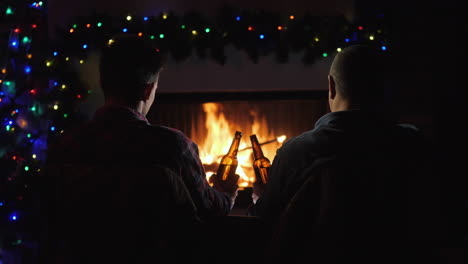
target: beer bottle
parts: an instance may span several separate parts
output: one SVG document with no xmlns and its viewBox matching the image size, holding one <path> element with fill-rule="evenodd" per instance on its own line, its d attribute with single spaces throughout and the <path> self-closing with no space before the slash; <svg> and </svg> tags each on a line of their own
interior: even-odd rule
<svg viewBox="0 0 468 264">
<path fill-rule="evenodd" d="M 234 176 L 236 170 L 238 165 L 237 154 L 240 142 L 240 140 L 242 136 L 242 132 L 238 131 L 236 131 L 234 138 L 231 145 L 228 153 L 224 156 L 222 158 L 219 165 L 217 173 L 217 177 L 225 182 L 230 176 Z"/>
<path fill-rule="evenodd" d="M 256 181 L 260 181 L 261 180 L 265 185 L 267 182 L 269 169 L 271 166 L 270 160 L 264 156 L 263 152 L 257 138 L 255 134 L 250 136 L 251 141 L 253 150 L 254 158 L 254 160 L 253 165 L 256 177 Z"/>
</svg>

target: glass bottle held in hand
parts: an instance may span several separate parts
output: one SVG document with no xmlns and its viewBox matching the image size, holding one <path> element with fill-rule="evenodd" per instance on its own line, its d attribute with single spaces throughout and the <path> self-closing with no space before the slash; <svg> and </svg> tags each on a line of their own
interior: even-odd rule
<svg viewBox="0 0 468 264">
<path fill-rule="evenodd" d="M 226 181 L 230 176 L 234 176 L 235 173 L 238 165 L 237 154 L 240 142 L 240 140 L 242 136 L 242 132 L 238 131 L 236 131 L 234 138 L 230 147 L 229 151 L 226 155 L 222 157 L 220 164 L 218 168 L 217 175 L 222 181 Z"/>
<path fill-rule="evenodd" d="M 264 185 L 265 184 L 267 183 L 268 177 L 268 173 L 271 166 L 270 160 L 264 156 L 263 152 L 256 136 L 257 135 L 251 135 L 250 137 L 252 145 L 254 157 L 254 160 L 253 165 L 256 177 L 256 181 L 262 181 Z"/>
</svg>

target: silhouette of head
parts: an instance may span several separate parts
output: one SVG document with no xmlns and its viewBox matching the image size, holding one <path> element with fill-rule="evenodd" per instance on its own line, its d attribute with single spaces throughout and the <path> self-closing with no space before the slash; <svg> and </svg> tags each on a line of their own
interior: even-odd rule
<svg viewBox="0 0 468 264">
<path fill-rule="evenodd" d="M 162 57 L 150 43 L 142 38 L 128 35 L 119 35 L 111 39 L 106 47 L 102 51 L 100 61 L 100 75 L 101 85 L 104 95 L 106 101 L 117 101 L 131 106 L 135 106 L 142 101 L 151 106 L 154 99 L 154 93 L 157 87 L 159 73 L 162 67 L 163 61 Z"/>
<path fill-rule="evenodd" d="M 383 57 L 377 50 L 370 46 L 362 45 L 354 45 L 346 48 L 336 55 L 331 66 L 328 78 L 329 80 L 329 103 L 331 111 L 350 110 L 355 109 L 368 110 L 372 111 L 382 106 L 384 95 L 384 87 L 383 74 L 384 70 Z"/>
</svg>

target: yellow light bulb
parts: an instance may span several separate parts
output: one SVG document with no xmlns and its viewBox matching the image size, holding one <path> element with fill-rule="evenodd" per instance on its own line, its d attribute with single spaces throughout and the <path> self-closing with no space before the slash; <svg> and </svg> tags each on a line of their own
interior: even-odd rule
<svg viewBox="0 0 468 264">
<path fill-rule="evenodd" d="M 163 14 L 162 18 L 165 19 L 167 19 L 168 15 L 167 14 Z"/>
<path fill-rule="evenodd" d="M 36 157 L 36 154 L 33 154 L 32 157 L 34 159 L 36 159 L 37 155 Z"/>
<path fill-rule="evenodd" d="M 54 110 L 58 110 L 59 106 L 58 108 L 58 105 L 55 105 L 53 106 Z"/>
<path fill-rule="evenodd" d="M 340 52 L 343 50 L 341 48 L 337 48 L 337 51 Z"/>
<path fill-rule="evenodd" d="M 197 35 L 198 34 L 196 30 L 192 30 L 192 33 L 193 35 Z"/>
<path fill-rule="evenodd" d="M 133 18 L 129 15 L 125 18 L 129 21 L 133 20 L 131 19 Z"/>
<path fill-rule="evenodd" d="M 84 60 L 80 60 L 80 64 L 83 64 L 84 62 Z"/>
<path fill-rule="evenodd" d="M 64 84 L 60 87 L 63 89 L 67 88 L 66 87 L 66 85 Z"/>
<path fill-rule="evenodd" d="M 317 37 L 316 36 L 314 40 L 317 42 L 319 42 L 319 38 Z"/>
<path fill-rule="evenodd" d="M 369 38 L 370 40 L 374 40 L 374 36 L 371 35 Z"/>
<path fill-rule="evenodd" d="M 52 63 L 49 61 L 47 61 L 46 64 L 47 67 L 50 67 Z"/>
<path fill-rule="evenodd" d="M 67 56 L 65 60 L 68 61 L 69 61 L 70 58 L 68 57 Z"/>
</svg>

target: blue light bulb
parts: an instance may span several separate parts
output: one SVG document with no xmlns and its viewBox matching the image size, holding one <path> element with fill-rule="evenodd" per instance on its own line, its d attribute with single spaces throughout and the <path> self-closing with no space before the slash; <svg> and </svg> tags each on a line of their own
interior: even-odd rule
<svg viewBox="0 0 468 264">
<path fill-rule="evenodd" d="M 59 55 L 58 54 L 58 52 L 56 51 L 52 54 L 55 56 Z"/>
<path fill-rule="evenodd" d="M 388 50 L 387 49 L 387 47 L 385 46 L 381 46 L 381 50 L 384 51 Z"/>
<path fill-rule="evenodd" d="M 145 16 L 144 19 L 144 21 L 147 21 L 148 19 L 149 18 Z"/>
<path fill-rule="evenodd" d="M 53 126 L 49 129 L 51 129 L 51 131 L 55 131 L 55 127 Z"/>
<path fill-rule="evenodd" d="M 27 74 L 31 72 L 31 67 L 30 66 L 26 66 L 25 69 L 25 73 L 27 73 Z"/>
<path fill-rule="evenodd" d="M 266 37 L 262 34 L 260 35 L 259 36 L 260 39 L 264 39 Z"/>
<path fill-rule="evenodd" d="M 123 30 L 122 30 L 124 33 L 127 32 L 127 28 L 123 28 Z"/>
<path fill-rule="evenodd" d="M 237 16 L 236 19 L 238 21 L 240 21 L 241 17 L 240 19 L 240 16 Z"/>
<path fill-rule="evenodd" d="M 347 38 L 346 37 L 345 42 L 349 42 L 350 40 L 351 39 Z"/>
<path fill-rule="evenodd" d="M 88 47 L 87 44 L 84 44 L 83 47 L 83 49 L 86 49 Z"/>
</svg>

